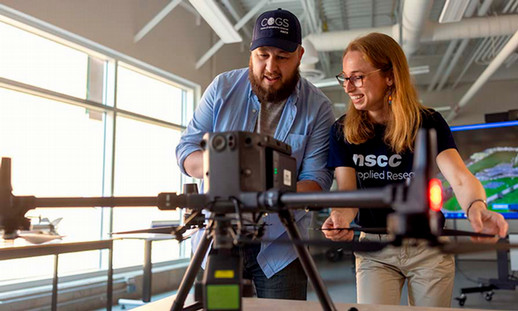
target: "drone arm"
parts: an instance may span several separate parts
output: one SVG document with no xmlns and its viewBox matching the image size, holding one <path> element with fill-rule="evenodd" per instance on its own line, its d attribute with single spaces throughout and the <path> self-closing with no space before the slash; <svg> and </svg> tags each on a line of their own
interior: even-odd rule
<svg viewBox="0 0 518 311">
<path fill-rule="evenodd" d="M 121 207 L 123 206 L 128 207 L 157 206 L 158 204 L 156 195 L 153 197 L 74 197 L 52 198 L 34 198 L 32 205 L 29 209 L 35 208 L 56 207 Z"/>
<path fill-rule="evenodd" d="M 365 189 L 354 191 L 315 192 L 307 193 L 284 193 L 280 198 L 281 204 L 289 208 L 298 209 L 302 207 L 313 208 L 323 208 L 331 206 L 336 207 L 349 207 L 354 206 L 358 207 L 381 208 L 388 208 L 393 201 L 394 186 L 390 185 L 380 189 Z"/>
</svg>

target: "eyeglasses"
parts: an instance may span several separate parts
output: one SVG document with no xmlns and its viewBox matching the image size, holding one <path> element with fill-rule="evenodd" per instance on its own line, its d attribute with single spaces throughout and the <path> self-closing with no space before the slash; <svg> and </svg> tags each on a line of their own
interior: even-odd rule
<svg viewBox="0 0 518 311">
<path fill-rule="evenodd" d="M 353 75 L 349 77 L 345 76 L 344 72 L 343 72 L 336 76 L 336 78 L 340 86 L 345 87 L 347 86 L 347 82 L 351 82 L 354 86 L 358 88 L 363 86 L 363 80 L 366 76 L 379 71 L 382 69 L 378 69 L 371 72 L 361 75 Z"/>
</svg>

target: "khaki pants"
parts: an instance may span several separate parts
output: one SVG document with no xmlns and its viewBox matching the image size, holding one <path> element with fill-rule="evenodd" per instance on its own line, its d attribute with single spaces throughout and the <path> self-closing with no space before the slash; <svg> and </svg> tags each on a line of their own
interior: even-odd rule
<svg viewBox="0 0 518 311">
<path fill-rule="evenodd" d="M 454 256 L 440 253 L 437 249 L 429 247 L 425 241 L 412 240 L 405 241 L 401 247 L 395 247 L 389 246 L 378 252 L 356 252 L 356 264 L 357 298 L 358 303 L 400 305 L 401 293 L 405 280 L 407 280 L 408 296 L 409 305 L 418 306 L 443 307 L 450 307 L 452 295 L 455 271 Z M 386 235 L 368 234 L 362 233 L 359 241 L 386 241 L 390 238 Z M 413 246 L 410 244 L 418 244 Z"/>
</svg>

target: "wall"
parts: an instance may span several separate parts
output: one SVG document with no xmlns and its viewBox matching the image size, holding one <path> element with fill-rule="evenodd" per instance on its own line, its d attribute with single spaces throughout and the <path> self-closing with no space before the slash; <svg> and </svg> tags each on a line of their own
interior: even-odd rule
<svg viewBox="0 0 518 311">
<path fill-rule="evenodd" d="M 210 83 L 215 75 L 224 71 L 247 66 L 249 54 L 247 47 L 249 42 L 225 45 L 207 62 L 199 70 L 195 69 L 195 64 L 219 39 L 202 18 L 198 26 L 196 16 L 179 5 L 171 12 L 143 38 L 135 44 L 133 40 L 134 36 L 159 12 L 171 1 L 165 0 L 65 0 L 0 0 L 0 3 L 19 11 L 96 42 L 127 55 L 138 59 L 201 85 L 202 90 Z"/>
<path fill-rule="evenodd" d="M 485 123 L 484 115 L 488 113 L 503 112 L 513 109 L 517 109 L 518 105 L 518 99 L 516 95 L 516 89 L 518 85 L 518 80 L 504 80 L 500 81 L 492 81 L 484 84 L 467 105 L 462 108 L 458 116 L 450 122 L 450 125 L 460 125 L 478 123 Z M 439 92 L 426 93 L 422 91 L 421 96 L 424 104 L 430 106 L 443 106 L 450 105 L 459 101 L 462 97 L 469 89 L 469 85 L 464 85 L 454 90 L 443 90 Z M 445 111 L 442 115 L 447 116 L 450 111 Z"/>
</svg>

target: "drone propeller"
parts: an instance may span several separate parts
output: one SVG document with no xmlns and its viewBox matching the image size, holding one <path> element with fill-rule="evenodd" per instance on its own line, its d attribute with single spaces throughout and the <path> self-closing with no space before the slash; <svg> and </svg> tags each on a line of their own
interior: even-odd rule
<svg viewBox="0 0 518 311">
<path fill-rule="evenodd" d="M 440 236 L 462 236 L 477 237 L 494 238 L 495 235 L 490 234 L 459 230 L 447 229 L 442 229 Z M 311 228 L 314 230 L 326 231 L 339 230 L 351 230 L 357 232 L 361 232 L 373 234 L 387 234 L 387 228 L 358 228 L 353 227 L 349 228 Z"/>
<path fill-rule="evenodd" d="M 451 229 L 442 229 L 441 236 L 460 236 L 477 237 L 481 237 L 494 238 L 498 235 L 468 231 Z"/>
<path fill-rule="evenodd" d="M 301 240 L 279 239 L 276 240 L 264 239 L 237 238 L 236 240 L 230 239 L 227 240 L 232 241 L 238 244 L 256 244 L 272 242 L 284 244 L 297 245 L 307 246 L 328 247 L 340 247 L 351 251 L 366 252 L 374 252 L 379 251 L 388 246 L 392 244 L 391 242 L 382 242 L 364 241 L 366 242 L 344 241 L 318 240 Z"/>
<path fill-rule="evenodd" d="M 299 240 L 279 239 L 275 240 L 261 239 L 238 238 L 232 242 L 239 244 L 257 244 L 263 242 L 271 242 L 294 245 L 292 244 L 300 245 L 321 247 L 338 248 L 356 252 L 374 252 L 379 251 L 390 245 L 398 246 L 400 241 L 395 240 L 383 242 L 369 241 L 358 242 L 354 241 L 333 241 L 325 239 L 326 240 Z M 502 240 L 498 243 L 487 243 L 465 242 L 436 242 L 430 245 L 432 247 L 437 247 L 441 252 L 449 254 L 460 254 L 495 251 L 503 251 L 518 248 L 518 244 L 512 244 Z"/>
<path fill-rule="evenodd" d="M 500 240 L 499 243 L 481 243 L 463 242 L 445 243 L 438 246 L 440 250 L 444 253 L 455 254 L 462 254 L 482 252 L 497 251 L 505 251 L 518 248 L 518 244 L 509 243 L 504 240 Z"/>
<path fill-rule="evenodd" d="M 111 235 L 135 234 L 147 233 L 158 234 L 175 234 L 175 233 L 180 226 L 161 226 L 161 227 L 142 229 L 141 229 L 126 231 L 112 232 Z"/>
</svg>

